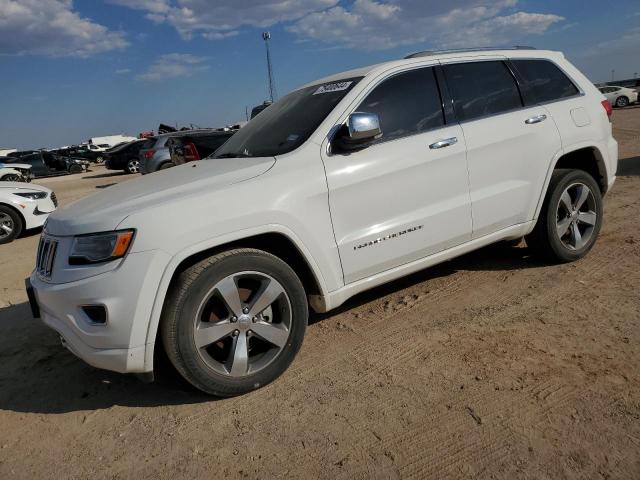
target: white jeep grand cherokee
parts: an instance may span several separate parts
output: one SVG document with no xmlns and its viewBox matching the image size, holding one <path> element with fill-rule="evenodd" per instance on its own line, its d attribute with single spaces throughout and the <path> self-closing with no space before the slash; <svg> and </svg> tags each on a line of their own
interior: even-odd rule
<svg viewBox="0 0 640 480">
<path fill-rule="evenodd" d="M 161 342 L 175 368 L 193 385 L 210 394 L 229 396 L 253 390 L 275 379 L 289 366 L 302 344 L 310 306 L 319 313 L 334 309 L 354 294 L 497 241 L 526 236 L 529 247 L 560 262 L 578 260 L 592 248 L 602 224 L 602 197 L 616 180 L 617 148 L 608 117 L 612 111 L 600 91 L 559 53 L 526 49 L 418 53 L 400 60 L 334 75 L 301 87 L 270 106 L 238 132 L 210 158 L 118 185 L 53 213 L 47 222 L 28 289 L 35 313 L 60 334 L 66 347 L 93 366 L 123 372 L 153 372 L 154 350 Z"/>
</svg>

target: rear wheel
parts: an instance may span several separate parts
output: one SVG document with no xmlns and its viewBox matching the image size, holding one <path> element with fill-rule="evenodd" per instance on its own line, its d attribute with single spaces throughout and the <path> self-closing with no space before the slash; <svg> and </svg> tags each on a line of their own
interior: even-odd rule
<svg viewBox="0 0 640 480">
<path fill-rule="evenodd" d="M 594 245 L 602 224 L 602 197 L 599 187 L 593 178 L 587 173 L 581 170 L 558 169 L 553 172 L 544 203 L 537 223 L 533 231 L 527 238 L 527 244 L 535 250 L 551 259 L 562 262 L 570 262 L 583 257 Z"/>
<path fill-rule="evenodd" d="M 619 108 L 625 107 L 629 105 L 629 100 L 627 97 L 623 96 L 617 98 L 615 103 L 617 107 L 621 107 Z"/>
<path fill-rule="evenodd" d="M 289 266 L 277 257 L 262 251 L 251 249 L 236 249 L 216 255 L 200 262 L 181 273 L 175 286 L 167 297 L 161 320 L 161 337 L 169 359 L 182 376 L 198 389 L 215 396 L 234 396 L 253 390 L 271 382 L 287 369 L 301 346 L 307 323 L 308 313 L 305 293 L 299 278 Z"/>
<path fill-rule="evenodd" d="M 83 170 L 82 166 L 77 164 L 74 164 L 69 167 L 69 172 L 73 174 L 75 174 L 83 172 Z"/>
<path fill-rule="evenodd" d="M 0 244 L 9 243 L 19 236 L 23 228 L 23 222 L 19 215 L 13 210 L 11 208 L 0 205 Z"/>
<path fill-rule="evenodd" d="M 140 162 L 139 160 L 134 158 L 135 159 L 131 159 L 127 162 L 126 171 L 131 174 L 139 173 L 140 169 Z"/>
<path fill-rule="evenodd" d="M 100 164 L 102 164 L 104 161 L 104 157 L 101 155 L 97 155 L 95 159 L 95 163 Z"/>
</svg>

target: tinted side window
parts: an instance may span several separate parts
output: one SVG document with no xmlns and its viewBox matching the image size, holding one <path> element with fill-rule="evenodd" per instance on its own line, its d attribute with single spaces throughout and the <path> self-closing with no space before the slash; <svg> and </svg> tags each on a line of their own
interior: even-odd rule
<svg viewBox="0 0 640 480">
<path fill-rule="evenodd" d="M 444 69 L 448 85 L 454 100 L 454 105 L 458 121 L 470 120 L 480 117 L 504 112 L 518 108 L 522 106 L 520 95 L 515 80 L 504 63 L 500 61 L 486 61 L 445 65 Z"/>
<path fill-rule="evenodd" d="M 530 105 L 552 101 L 576 95 L 579 91 L 569 78 L 552 62 L 544 60 L 512 60 L 512 63 L 524 81 L 523 85 L 523 96 L 527 105 Z"/>
<path fill-rule="evenodd" d="M 441 99 L 435 77 L 433 68 L 425 68 L 398 74 L 384 81 L 373 90 L 358 107 L 357 111 L 378 114 L 383 134 L 379 141 L 390 140 L 436 128 L 444 125 L 444 118 Z"/>
</svg>

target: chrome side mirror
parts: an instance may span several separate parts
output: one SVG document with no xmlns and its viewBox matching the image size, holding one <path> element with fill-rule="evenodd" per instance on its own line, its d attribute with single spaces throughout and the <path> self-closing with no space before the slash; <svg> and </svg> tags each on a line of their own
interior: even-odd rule
<svg viewBox="0 0 640 480">
<path fill-rule="evenodd" d="M 373 113 L 355 112 L 349 115 L 347 122 L 348 135 L 350 140 L 357 143 L 371 141 L 379 138 L 382 134 L 378 115 Z"/>
</svg>

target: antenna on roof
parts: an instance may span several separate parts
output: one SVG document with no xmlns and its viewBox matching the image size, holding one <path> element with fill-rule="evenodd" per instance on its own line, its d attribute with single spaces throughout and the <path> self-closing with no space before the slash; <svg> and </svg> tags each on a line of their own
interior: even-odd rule
<svg viewBox="0 0 640 480">
<path fill-rule="evenodd" d="M 262 32 L 262 37 L 265 43 L 266 50 L 267 64 L 268 71 L 269 93 L 270 99 L 272 103 L 277 97 L 277 95 L 273 73 L 270 53 L 269 42 L 271 36 L 270 32 Z"/>
</svg>

